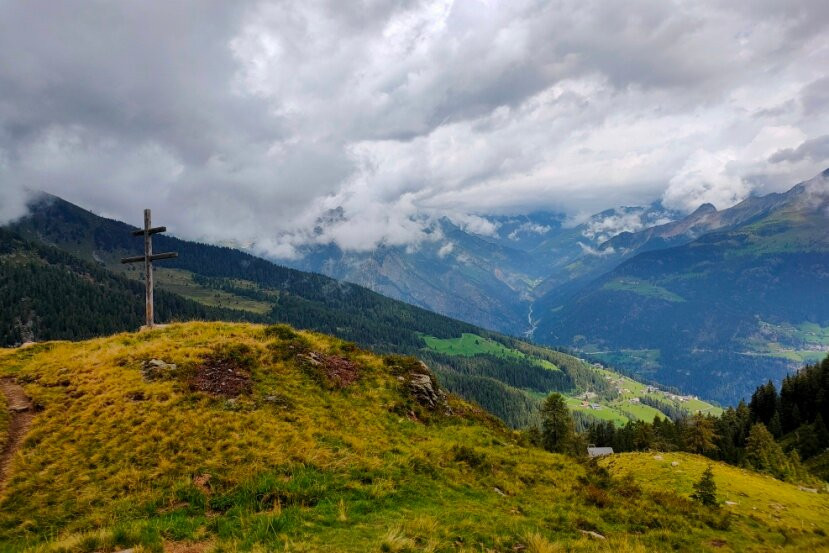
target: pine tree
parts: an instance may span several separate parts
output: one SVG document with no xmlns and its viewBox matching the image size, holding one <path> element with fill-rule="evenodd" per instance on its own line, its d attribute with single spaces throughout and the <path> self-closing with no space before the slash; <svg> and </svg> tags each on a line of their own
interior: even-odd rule
<svg viewBox="0 0 829 553">
<path fill-rule="evenodd" d="M 751 430 L 746 445 L 746 460 L 754 469 L 763 472 L 767 472 L 780 479 L 785 479 L 791 475 L 790 463 L 779 444 L 775 442 L 773 436 L 762 423 L 756 423 Z"/>
<path fill-rule="evenodd" d="M 551 393 L 545 401 L 541 409 L 542 421 L 542 442 L 545 449 L 552 452 L 567 453 L 572 453 L 574 432 L 573 421 L 563 396 L 558 393 Z"/>
<path fill-rule="evenodd" d="M 716 490 L 717 492 L 716 484 L 714 480 L 712 466 L 709 464 L 699 480 L 693 486 L 695 491 L 691 496 L 691 498 L 707 506 L 717 506 Z"/>
<path fill-rule="evenodd" d="M 688 451 L 700 454 L 704 454 L 716 449 L 715 441 L 717 437 L 714 425 L 714 419 L 697 413 L 692 418 L 685 431 L 685 445 Z"/>
</svg>

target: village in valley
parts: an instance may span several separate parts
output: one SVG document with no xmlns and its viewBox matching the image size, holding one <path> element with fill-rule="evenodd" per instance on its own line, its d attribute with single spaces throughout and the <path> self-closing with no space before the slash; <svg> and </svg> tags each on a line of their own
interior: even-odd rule
<svg viewBox="0 0 829 553">
<path fill-rule="evenodd" d="M 607 380 L 617 395 L 611 399 L 605 398 L 593 391 L 586 391 L 568 399 L 568 406 L 575 411 L 587 412 L 594 417 L 623 424 L 631 420 L 643 420 L 651 423 L 655 417 L 670 417 L 671 413 L 666 413 L 667 406 L 683 411 L 688 414 L 700 413 L 718 415 L 722 412 L 720 408 L 699 398 L 695 395 L 683 395 L 648 384 L 644 384 L 604 368 L 601 364 L 595 363 L 592 367 Z"/>
</svg>

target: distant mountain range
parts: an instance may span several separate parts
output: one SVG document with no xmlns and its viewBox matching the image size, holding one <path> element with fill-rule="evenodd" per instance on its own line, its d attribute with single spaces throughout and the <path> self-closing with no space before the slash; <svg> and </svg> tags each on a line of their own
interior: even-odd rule
<svg viewBox="0 0 829 553">
<path fill-rule="evenodd" d="M 306 247 L 298 258 L 273 258 L 280 264 L 302 270 L 318 272 L 342 280 L 362 285 L 393 298 L 496 330 L 517 335 L 526 333 L 532 325 L 530 311 L 532 302 L 540 295 L 563 284 L 597 275 L 614 266 L 613 260 L 602 256 L 585 255 L 619 232 L 644 228 L 673 219 L 679 215 L 656 204 L 648 207 L 625 207 L 604 211 L 578 224 L 570 223 L 562 213 L 539 212 L 526 215 L 485 217 L 495 230 L 490 234 L 477 234 L 446 218 L 435 221 L 430 230 L 431 239 L 414 246 L 381 247 L 369 252 L 344 251 L 332 244 Z"/>
<path fill-rule="evenodd" d="M 622 261 L 617 267 L 567 295 L 553 292 L 536 300 L 533 308 L 538 320 L 535 339 L 543 343 L 567 344 L 657 380 L 722 401 L 733 401 L 767 378 L 777 378 L 809 361 L 819 360 L 829 351 L 829 170 L 783 194 L 751 198 L 720 212 L 707 205 L 680 221 L 613 238 L 601 245 L 600 251 L 610 251 Z"/>
<path fill-rule="evenodd" d="M 577 224 L 556 213 L 542 212 L 519 216 L 487 217 L 495 232 L 479 235 L 444 218 L 434 225 L 434 239 L 415 248 L 383 247 L 368 253 L 344 252 L 333 245 L 308 248 L 299 259 L 281 259 L 281 263 L 358 283 L 389 296 L 457 318 L 514 335 L 526 334 L 540 343 L 572 346 L 666 383 L 732 403 L 765 378 L 777 378 L 806 361 L 816 360 L 829 345 L 826 339 L 829 319 L 813 296 L 829 297 L 825 243 L 829 217 L 822 211 L 827 187 L 826 172 L 785 192 L 753 197 L 720 212 L 707 203 L 686 216 L 658 205 L 609 209 Z M 705 252 L 705 260 L 692 261 Z"/>
</svg>

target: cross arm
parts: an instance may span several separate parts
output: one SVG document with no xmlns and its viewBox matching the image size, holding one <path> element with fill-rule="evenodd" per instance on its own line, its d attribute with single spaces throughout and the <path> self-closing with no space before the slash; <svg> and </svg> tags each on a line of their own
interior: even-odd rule
<svg viewBox="0 0 829 553">
<path fill-rule="evenodd" d="M 167 252 L 163 253 L 155 254 L 149 257 L 149 260 L 152 261 L 175 258 L 178 256 L 178 252 Z M 139 256 L 126 257 L 121 259 L 121 263 L 123 264 L 139 262 L 144 262 L 146 257 L 147 256 L 141 255 Z"/>
<path fill-rule="evenodd" d="M 167 231 L 166 226 L 155 227 L 151 228 L 146 231 L 150 235 Z M 131 232 L 133 236 L 141 236 L 145 234 L 145 229 L 139 229 Z"/>
</svg>

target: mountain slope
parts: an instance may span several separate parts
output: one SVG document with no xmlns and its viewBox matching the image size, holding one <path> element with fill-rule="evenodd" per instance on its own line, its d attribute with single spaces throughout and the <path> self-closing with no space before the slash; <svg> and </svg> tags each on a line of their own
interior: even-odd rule
<svg viewBox="0 0 829 553">
<path fill-rule="evenodd" d="M 84 261 L 55 248 L 27 241 L 15 234 L 0 228 L 0 312 L 0 345 L 45 339 L 81 339 L 137 327 L 144 322 L 144 290 L 143 285 Z M 156 313 L 161 320 L 218 319 L 231 320 L 252 319 L 256 318 L 240 311 L 206 306 L 160 289 L 155 298 Z"/>
<path fill-rule="evenodd" d="M 534 274 L 533 259 L 524 252 L 466 232 L 444 218 L 432 230 L 435 240 L 422 242 L 415 248 L 381 246 L 370 252 L 345 252 L 334 245 L 321 246 L 309 249 L 298 259 L 276 259 L 277 262 L 302 270 L 318 272 L 334 278 L 358 284 L 390 297 L 487 328 L 508 333 L 518 333 L 526 327 L 526 294 Z"/>
<path fill-rule="evenodd" d="M 588 267 L 591 273 L 612 268 L 614 260 L 584 255 L 617 233 L 662 223 L 677 216 L 657 204 L 645 207 L 626 207 L 604 211 L 577 225 L 569 225 L 564 214 L 540 212 L 525 215 L 482 217 L 483 225 L 477 232 L 468 226 L 463 227 L 445 218 L 433 223 L 428 230 L 429 238 L 415 246 L 381 246 L 370 252 L 343 251 L 332 243 L 301 248 L 296 258 L 274 260 L 297 269 L 313 271 L 365 286 L 382 294 L 487 328 L 516 335 L 524 333 L 532 326 L 532 316 L 528 316 L 528 305 L 532 298 L 575 278 L 583 277 Z"/>
<path fill-rule="evenodd" d="M 765 202 L 765 207 L 727 231 L 708 233 L 686 245 L 641 253 L 567 298 L 543 298 L 535 305 L 540 321 L 536 338 L 544 342 L 570 344 L 610 362 L 645 373 L 662 382 L 725 402 L 734 401 L 752 390 L 755 384 L 769 378 L 778 378 L 806 361 L 820 357 L 827 348 L 823 330 L 829 326 L 829 199 L 829 173 L 825 173 Z M 725 211 L 719 216 L 721 220 L 735 219 Z"/>
<path fill-rule="evenodd" d="M 571 459 L 521 445 L 516 435 L 465 403 L 435 391 L 432 379 L 417 362 L 396 356 L 381 358 L 327 336 L 295 332 L 286 327 L 193 323 L 76 343 L 46 343 L 16 350 L 0 350 L 0 377 L 15 376 L 39 408 L 0 497 L 0 544 L 4 551 L 53 550 L 88 552 L 140 547 L 143 551 L 181 550 L 392 551 L 552 551 L 594 551 L 713 550 L 726 544 L 734 550 L 763 551 L 772 543 L 789 550 L 814 550 L 825 542 L 827 503 L 825 495 L 799 492 L 784 483 L 764 483 L 763 489 L 787 494 L 785 503 L 798 517 L 762 504 L 758 513 L 706 509 L 671 491 L 673 481 L 652 492 L 634 480 L 617 480 Z M 763 478 L 748 474 L 745 500 L 760 503 L 750 484 Z M 607 540 L 592 539 L 586 532 L 601 533 Z"/>
<path fill-rule="evenodd" d="M 448 389 L 478 403 L 514 427 L 524 427 L 537 422 L 539 401 L 553 390 L 574 397 L 588 391 L 598 395 L 597 402 L 609 408 L 616 395 L 609 379 L 592 366 L 573 356 L 541 348 L 396 301 L 355 285 L 338 282 L 326 277 L 281 267 L 236 250 L 184 241 L 168 236 L 158 236 L 156 246 L 157 250 L 177 250 L 181 257 L 159 265 L 156 274 L 157 286 L 164 292 L 158 298 L 175 298 L 184 306 L 202 305 L 202 311 L 160 309 L 161 321 L 197 318 L 281 322 L 336 335 L 381 352 L 397 351 L 423 357 Z M 45 288 L 7 290 L 6 304 L 11 308 L 0 316 L 0 322 L 9 328 L 18 328 L 21 318 L 14 310 L 23 310 L 41 323 L 32 337 L 37 340 L 53 338 L 76 338 L 138 327 L 139 321 L 141 284 L 131 279 L 141 278 L 141 271 L 117 263 L 120 256 L 133 253 L 137 240 L 130 235 L 131 226 L 95 215 L 59 199 L 51 198 L 33 207 L 31 215 L 11 227 L 36 242 L 19 241 L 17 249 L 24 257 L 34 251 L 69 259 L 68 251 L 91 261 L 70 258 L 75 269 L 70 288 L 64 288 L 57 298 Z M 427 339 L 451 341 L 471 334 L 486 343 L 491 342 L 516 353 L 505 357 L 482 352 L 462 357 L 428 348 Z M 84 280 L 88 274 L 96 274 L 96 290 L 100 297 L 122 294 L 119 287 L 129 289 L 133 299 L 131 310 L 119 310 L 117 301 L 102 298 L 84 302 L 82 310 L 72 306 L 69 300 L 83 297 L 91 285 Z M 34 309 L 28 308 L 22 297 L 35 298 L 39 305 Z M 105 327 L 100 325 L 117 314 L 121 318 Z M 54 331 L 60 325 L 70 328 L 69 334 Z M 620 412 L 616 419 L 621 423 L 631 418 Z M 18 333 L 5 343 L 22 342 Z M 122 277 L 108 271 L 121 271 Z M 71 264 L 66 260 L 60 270 Z"/>
</svg>

